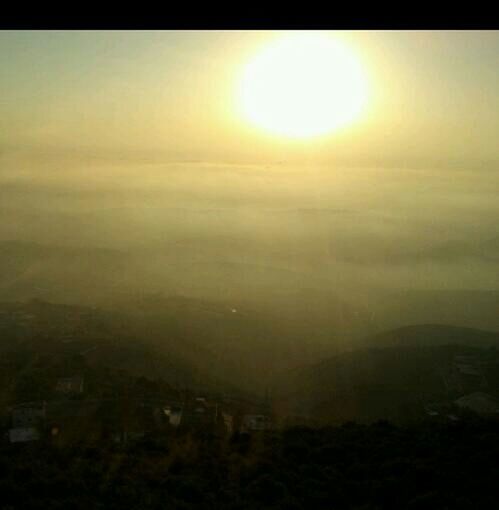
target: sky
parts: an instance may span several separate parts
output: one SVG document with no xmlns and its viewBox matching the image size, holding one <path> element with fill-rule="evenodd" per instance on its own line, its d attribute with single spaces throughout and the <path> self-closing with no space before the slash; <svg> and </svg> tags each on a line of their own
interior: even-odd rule
<svg viewBox="0 0 499 510">
<path fill-rule="evenodd" d="M 15 241 L 121 250 L 135 254 L 151 271 L 148 279 L 153 287 L 167 267 L 181 267 L 166 276 L 182 281 L 182 293 L 210 274 L 212 283 L 241 288 L 241 280 L 226 272 L 230 264 L 241 264 L 249 286 L 254 275 L 247 267 L 271 267 L 277 283 L 292 271 L 301 283 L 360 285 L 498 290 L 499 143 L 499 32 L 360 31 L 331 33 L 348 47 L 363 68 L 370 92 L 364 112 L 350 125 L 317 138 L 297 140 L 271 135 L 249 123 L 241 114 L 236 91 L 244 67 L 257 54 L 285 34 L 278 32 L 216 31 L 2 32 L 0 38 L 0 255 L 3 242 Z M 22 276 L 14 276 L 6 289 L 10 292 Z"/>
<path fill-rule="evenodd" d="M 0 143 L 4 151 L 8 148 L 59 152 L 75 150 L 106 154 L 144 154 L 170 160 L 201 160 L 207 162 L 242 162 L 251 163 L 310 160 L 354 164 L 457 165 L 490 162 L 498 159 L 499 109 L 498 85 L 499 32 L 426 32 L 394 31 L 338 32 L 334 34 L 347 42 L 365 69 L 369 80 L 370 98 L 366 114 L 350 128 L 315 141 L 303 143 L 270 137 L 248 125 L 238 114 L 235 93 L 237 80 L 245 64 L 257 50 L 282 34 L 278 32 L 225 31 L 75 32 L 5 32 L 0 33 Z"/>
</svg>

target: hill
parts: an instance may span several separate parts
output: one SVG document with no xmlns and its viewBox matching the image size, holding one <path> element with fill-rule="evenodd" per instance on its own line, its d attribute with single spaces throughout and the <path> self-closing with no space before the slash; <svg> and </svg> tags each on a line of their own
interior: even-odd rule
<svg viewBox="0 0 499 510">
<path fill-rule="evenodd" d="M 370 303 L 370 309 L 375 316 L 378 331 L 395 328 L 412 324 L 439 324 L 451 326 L 458 325 L 464 327 L 499 331 L 499 291 L 493 290 L 457 289 L 409 289 L 385 292 L 380 292 L 378 296 L 374 296 Z"/>
<path fill-rule="evenodd" d="M 350 420 L 369 422 L 379 419 L 388 419 L 399 422 L 425 417 L 428 406 L 437 403 L 450 409 L 457 398 L 480 390 L 499 397 L 499 333 L 436 325 L 424 325 L 401 328 L 376 335 L 366 340 L 364 348 L 342 353 L 315 364 L 285 373 L 275 390 L 277 413 L 283 416 L 287 415 L 319 423 L 339 423 Z"/>
<path fill-rule="evenodd" d="M 405 346 L 434 347 L 444 345 L 464 345 L 474 347 L 488 347 L 492 346 L 499 347 L 499 332 L 482 330 L 473 328 L 451 326 L 439 324 L 424 324 L 420 325 L 414 325 L 398 328 L 375 335 L 366 340 L 366 344 L 371 346 L 380 347 L 386 347 L 390 346 L 399 347 Z"/>
</svg>

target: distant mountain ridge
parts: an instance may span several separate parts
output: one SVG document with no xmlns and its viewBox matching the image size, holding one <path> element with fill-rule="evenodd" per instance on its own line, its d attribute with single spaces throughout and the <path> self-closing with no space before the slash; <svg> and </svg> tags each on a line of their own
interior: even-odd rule
<svg viewBox="0 0 499 510">
<path fill-rule="evenodd" d="M 426 346 L 453 345 L 462 345 L 480 347 L 499 346 L 499 332 L 478 329 L 466 327 L 461 327 L 438 324 L 422 324 L 420 325 L 411 325 L 398 328 L 377 334 L 370 338 L 367 342 L 370 346 L 377 347 L 404 346 L 415 346 L 422 347 Z"/>
</svg>

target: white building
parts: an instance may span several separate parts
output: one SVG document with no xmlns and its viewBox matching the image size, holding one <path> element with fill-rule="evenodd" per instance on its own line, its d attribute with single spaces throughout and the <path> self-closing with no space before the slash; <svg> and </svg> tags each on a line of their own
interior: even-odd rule
<svg viewBox="0 0 499 510">
<path fill-rule="evenodd" d="M 241 427 L 242 432 L 270 430 L 271 428 L 271 422 L 269 418 L 264 415 L 247 414 L 243 416 Z"/>
<path fill-rule="evenodd" d="M 495 415 L 499 416 L 499 400 L 496 398 L 488 394 L 480 392 L 476 392 L 464 396 L 456 400 L 454 404 L 463 409 L 468 409 L 480 415 Z"/>
<path fill-rule="evenodd" d="M 168 406 L 163 408 L 163 412 L 168 419 L 170 425 L 176 427 L 180 425 L 182 416 L 182 409 L 179 407 L 174 407 Z"/>
<path fill-rule="evenodd" d="M 84 381 L 82 377 L 76 376 L 74 377 L 62 378 L 57 381 L 56 391 L 63 394 L 78 394 L 83 393 L 84 387 Z"/>
<path fill-rule="evenodd" d="M 40 435 L 38 429 L 34 427 L 17 427 L 9 430 L 9 441 L 12 443 L 17 443 L 24 442 L 35 441 L 40 439 Z"/>
<path fill-rule="evenodd" d="M 40 425 L 46 418 L 46 402 L 30 402 L 17 405 L 12 409 L 12 428 L 27 428 Z"/>
</svg>

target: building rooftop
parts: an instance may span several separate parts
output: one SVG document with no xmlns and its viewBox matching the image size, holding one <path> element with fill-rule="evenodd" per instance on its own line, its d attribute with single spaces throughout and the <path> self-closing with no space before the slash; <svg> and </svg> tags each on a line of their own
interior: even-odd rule
<svg viewBox="0 0 499 510">
<path fill-rule="evenodd" d="M 473 392 L 454 401 L 456 405 L 462 408 L 469 409 L 479 414 L 486 415 L 495 414 L 499 414 L 499 399 L 491 395 L 481 392 Z"/>
</svg>

